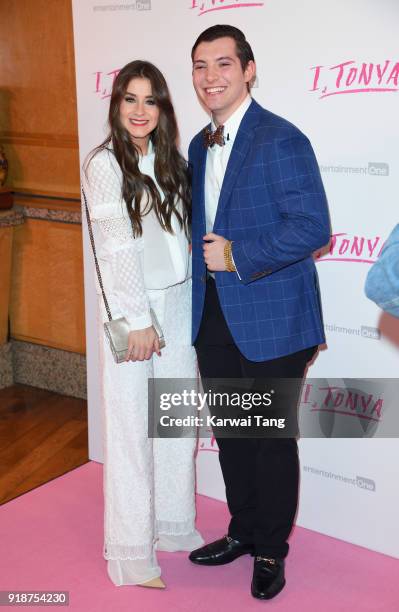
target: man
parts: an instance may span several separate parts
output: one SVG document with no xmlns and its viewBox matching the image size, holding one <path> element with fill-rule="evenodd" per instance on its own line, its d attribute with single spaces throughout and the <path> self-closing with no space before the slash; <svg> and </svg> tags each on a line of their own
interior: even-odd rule
<svg viewBox="0 0 399 612">
<path fill-rule="evenodd" d="M 264 378 L 303 377 L 306 366 L 324 340 L 317 275 L 311 254 L 329 242 L 329 221 L 326 200 L 316 160 L 309 141 L 294 125 L 260 107 L 248 94 L 256 71 L 252 50 L 241 31 L 229 25 L 216 25 L 203 32 L 195 42 L 192 52 L 194 86 L 200 102 L 211 112 L 212 124 L 195 136 L 190 145 L 189 157 L 193 178 L 193 337 L 202 378 Z M 285 586 L 284 559 L 289 551 L 287 542 L 296 512 L 298 489 L 298 457 L 296 439 L 272 439 L 218 438 L 219 455 L 231 518 L 228 535 L 191 553 L 190 561 L 204 565 L 226 564 L 246 553 L 255 556 L 251 592 L 255 598 L 271 599 Z"/>
</svg>

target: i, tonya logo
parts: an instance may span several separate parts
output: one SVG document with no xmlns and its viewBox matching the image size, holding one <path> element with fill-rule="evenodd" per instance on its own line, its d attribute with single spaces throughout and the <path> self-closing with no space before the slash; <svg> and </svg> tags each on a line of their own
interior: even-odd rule
<svg viewBox="0 0 399 612">
<path fill-rule="evenodd" d="M 316 258 L 317 262 L 336 261 L 353 262 L 360 263 L 373 264 L 379 256 L 384 245 L 384 240 L 379 236 L 369 237 L 354 235 L 342 232 L 332 234 L 328 250 L 325 254 L 317 253 Z"/>
<path fill-rule="evenodd" d="M 198 16 L 211 12 L 229 9 L 247 8 L 260 7 L 264 7 L 264 1 L 259 2 L 255 2 L 248 0 L 191 0 L 189 9 L 198 11 Z"/>
<path fill-rule="evenodd" d="M 309 408 L 311 412 L 327 412 L 339 414 L 369 421 L 381 422 L 383 414 L 384 399 L 378 394 L 368 393 L 359 389 L 351 388 L 344 388 L 337 386 L 318 386 L 311 383 L 305 383 L 303 390 L 300 407 L 303 408 Z"/>
<path fill-rule="evenodd" d="M 114 82 L 116 78 L 120 71 L 120 68 L 117 68 L 108 72 L 98 71 L 94 72 L 93 74 L 95 78 L 94 81 L 94 93 L 102 99 L 108 98 L 111 96 L 112 88 Z"/>
<path fill-rule="evenodd" d="M 310 92 L 318 92 L 320 99 L 340 94 L 348 94 L 384 92 L 395 92 L 399 90 L 399 62 L 388 60 L 378 63 L 359 63 L 354 60 L 349 60 L 330 67 L 319 65 L 310 68 L 313 80 Z"/>
</svg>

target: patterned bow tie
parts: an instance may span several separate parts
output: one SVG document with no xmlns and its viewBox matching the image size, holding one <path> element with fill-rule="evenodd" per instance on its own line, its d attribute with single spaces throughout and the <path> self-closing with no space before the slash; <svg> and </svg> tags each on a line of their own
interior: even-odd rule
<svg viewBox="0 0 399 612">
<path fill-rule="evenodd" d="M 217 128 L 213 133 L 208 127 L 204 131 L 204 145 L 206 148 L 211 147 L 215 144 L 217 144 L 222 147 L 225 143 L 224 135 L 223 134 L 224 130 L 224 126 L 220 124 Z"/>
</svg>

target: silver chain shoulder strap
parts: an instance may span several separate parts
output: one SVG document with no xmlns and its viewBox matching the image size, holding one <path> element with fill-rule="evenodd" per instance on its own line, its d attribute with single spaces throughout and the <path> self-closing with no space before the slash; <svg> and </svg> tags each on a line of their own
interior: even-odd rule
<svg viewBox="0 0 399 612">
<path fill-rule="evenodd" d="M 95 264 L 97 275 L 103 298 L 105 307 L 109 321 L 112 321 L 112 318 L 107 298 L 106 297 L 103 285 L 100 269 L 96 252 L 92 226 L 86 196 L 82 186 L 82 192 L 84 200 L 86 216 L 89 234 L 91 244 L 94 257 Z"/>
</svg>

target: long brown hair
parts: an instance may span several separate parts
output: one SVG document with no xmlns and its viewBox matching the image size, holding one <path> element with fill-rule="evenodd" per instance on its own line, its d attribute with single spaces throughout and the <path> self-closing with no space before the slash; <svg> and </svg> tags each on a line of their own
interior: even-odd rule
<svg viewBox="0 0 399 612">
<path fill-rule="evenodd" d="M 145 193 L 149 196 L 149 206 L 144 210 L 146 214 L 152 207 L 163 229 L 173 234 L 171 222 L 173 213 L 188 236 L 188 227 L 191 220 L 191 193 L 186 162 L 177 149 L 178 130 L 174 110 L 166 82 L 161 72 L 152 63 L 141 60 L 135 60 L 123 67 L 115 79 L 112 90 L 108 118 L 110 133 L 103 143 L 93 151 L 88 163 L 96 154 L 112 143 L 113 151 L 122 171 L 122 194 L 132 223 L 134 235 L 139 237 L 142 233 L 142 222 L 141 201 Z M 141 173 L 139 169 L 139 153 L 132 141 L 129 132 L 121 123 L 119 116 L 120 105 L 125 95 L 130 81 L 135 78 L 144 78 L 150 80 L 153 99 L 159 110 L 158 124 L 150 136 L 155 152 L 154 170 L 156 179 L 164 194 L 163 202 L 153 179 Z M 182 203 L 181 211 L 176 207 L 178 200 Z"/>
</svg>

